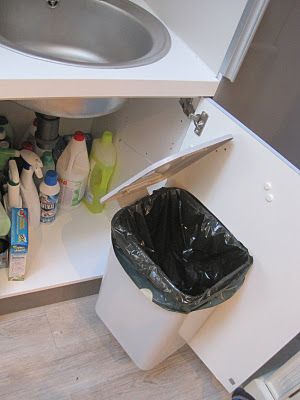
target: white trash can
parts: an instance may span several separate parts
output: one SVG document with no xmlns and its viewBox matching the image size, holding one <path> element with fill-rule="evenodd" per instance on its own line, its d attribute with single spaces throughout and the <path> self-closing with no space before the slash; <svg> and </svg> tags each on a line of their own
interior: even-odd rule
<svg viewBox="0 0 300 400">
<path fill-rule="evenodd" d="M 122 206 L 127 205 L 116 214 L 112 222 L 113 245 L 111 249 L 107 267 L 101 286 L 96 308 L 97 314 L 138 367 L 144 370 L 151 369 L 192 339 L 214 310 L 216 305 L 231 297 L 241 285 L 252 262 L 252 258 L 245 247 L 193 196 L 185 190 L 173 188 L 162 188 L 150 196 L 145 196 L 147 187 L 167 178 L 215 149 L 228 141 L 228 136 L 212 141 L 167 158 L 153 165 L 120 186 L 103 198 L 102 203 L 111 200 L 122 200 Z M 152 210 L 157 210 L 157 204 L 161 204 L 160 213 L 155 215 L 159 224 L 164 218 L 165 206 L 169 201 L 171 205 L 178 204 L 178 209 L 175 213 L 178 218 L 174 223 L 173 217 L 165 220 L 164 230 L 168 238 L 165 243 L 169 246 L 170 242 L 169 231 L 177 236 L 177 227 L 179 242 L 183 234 L 183 244 L 186 237 L 186 232 L 191 228 L 190 236 L 192 244 L 188 244 L 187 252 L 199 252 L 200 237 L 204 244 L 203 257 L 207 260 L 207 249 L 212 248 L 215 253 L 209 262 L 217 270 L 203 272 L 202 263 L 199 274 L 210 283 L 216 278 L 218 282 L 201 292 L 194 294 L 187 293 L 175 284 L 177 271 L 175 265 L 178 258 L 168 260 L 169 273 L 174 265 L 175 277 L 173 281 L 164 268 L 152 260 L 148 247 L 144 242 L 155 242 L 159 239 L 161 224 L 156 227 L 156 237 L 144 237 L 138 231 L 143 225 L 150 236 L 150 230 L 147 224 L 150 220 Z M 186 264 L 192 267 L 192 272 L 185 270 L 188 275 L 188 287 L 190 277 L 194 278 L 196 287 L 202 287 L 202 283 L 193 269 L 195 261 Z M 224 269 L 224 260 L 230 260 L 229 265 L 233 271 Z M 240 255 L 232 263 L 228 255 L 237 253 Z M 225 250 L 220 256 L 222 261 L 219 266 L 218 251 L 225 246 Z M 179 276 L 186 262 L 179 260 Z M 198 236 L 199 242 L 194 250 L 194 236 Z M 183 215 L 188 215 L 188 221 L 183 223 Z M 200 224 L 195 233 L 197 225 L 199 219 Z M 186 205 L 185 212 L 181 209 Z M 180 248 L 179 256 L 183 253 Z"/>
<path fill-rule="evenodd" d="M 214 308 L 196 311 L 190 314 L 179 313 L 168 311 L 155 304 L 145 295 L 143 291 L 139 290 L 121 266 L 113 250 L 111 248 L 108 268 L 102 281 L 99 295 L 96 307 L 97 314 L 130 357 L 140 369 L 147 370 L 154 367 L 185 344 L 187 340 L 193 337 L 208 317 L 214 310 Z"/>
</svg>

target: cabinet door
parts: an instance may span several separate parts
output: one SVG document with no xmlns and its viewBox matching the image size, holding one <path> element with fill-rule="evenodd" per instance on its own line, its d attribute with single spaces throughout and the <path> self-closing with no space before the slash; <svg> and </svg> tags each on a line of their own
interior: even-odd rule
<svg viewBox="0 0 300 400">
<path fill-rule="evenodd" d="M 254 259 L 254 263 L 241 289 L 229 300 L 218 307 L 198 333 L 189 341 L 189 345 L 229 392 L 240 385 L 296 335 L 300 329 L 300 250 L 299 230 L 300 224 L 300 172 L 265 143 L 211 100 L 203 99 L 199 104 L 197 112 L 207 111 L 209 118 L 201 138 L 197 137 L 191 126 L 182 145 L 185 148 L 224 134 L 232 134 L 235 139 L 177 175 L 175 184 L 189 190 L 213 212 L 249 250 Z"/>
</svg>

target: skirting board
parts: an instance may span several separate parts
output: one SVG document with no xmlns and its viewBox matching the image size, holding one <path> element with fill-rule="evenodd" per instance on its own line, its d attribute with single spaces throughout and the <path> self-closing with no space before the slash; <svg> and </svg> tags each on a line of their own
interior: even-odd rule
<svg viewBox="0 0 300 400">
<path fill-rule="evenodd" d="M 19 295 L 6 298 L 0 299 L 0 315 L 6 314 L 23 310 L 42 306 L 64 301 L 96 294 L 99 292 L 101 282 L 101 278 L 95 279 L 59 287 L 43 290 L 22 295 Z"/>
</svg>

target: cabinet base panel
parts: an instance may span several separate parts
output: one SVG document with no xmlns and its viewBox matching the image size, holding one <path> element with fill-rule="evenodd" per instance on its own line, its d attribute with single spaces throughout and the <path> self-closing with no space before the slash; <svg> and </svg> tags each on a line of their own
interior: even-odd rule
<svg viewBox="0 0 300 400">
<path fill-rule="evenodd" d="M 97 294 L 99 291 L 102 278 L 95 279 L 86 281 L 68 285 L 58 287 L 39 291 L 21 295 L 0 299 L 0 315 L 6 314 L 51 304 L 73 299 Z"/>
</svg>

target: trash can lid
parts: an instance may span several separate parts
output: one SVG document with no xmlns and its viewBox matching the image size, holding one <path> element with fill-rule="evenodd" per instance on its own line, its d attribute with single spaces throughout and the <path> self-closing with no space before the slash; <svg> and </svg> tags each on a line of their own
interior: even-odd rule
<svg viewBox="0 0 300 400">
<path fill-rule="evenodd" d="M 134 196 L 136 194 L 146 188 L 164 180 L 174 175 L 223 145 L 227 142 L 233 139 L 232 135 L 228 134 L 209 141 L 206 141 L 201 144 L 188 149 L 186 149 L 159 161 L 153 164 L 129 179 L 101 198 L 100 202 L 103 204 L 112 200 L 119 200 L 123 197 L 130 195 Z"/>
</svg>

